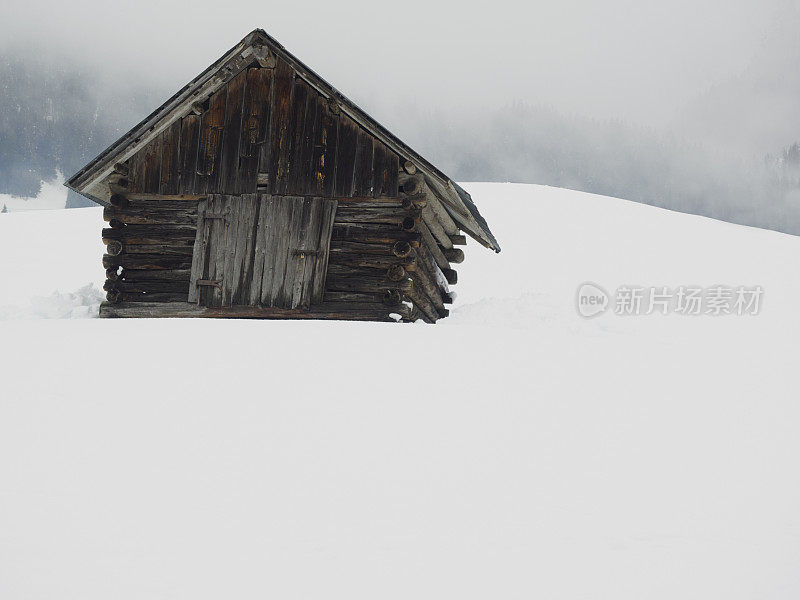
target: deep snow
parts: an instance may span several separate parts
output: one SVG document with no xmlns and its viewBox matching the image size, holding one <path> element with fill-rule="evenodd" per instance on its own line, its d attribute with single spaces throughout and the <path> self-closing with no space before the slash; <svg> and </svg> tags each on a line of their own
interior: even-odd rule
<svg viewBox="0 0 800 600">
<path fill-rule="evenodd" d="M 582 193 L 529 185 L 469 184 L 470 191 L 505 249 L 499 256 L 470 243 L 452 316 L 435 326 L 349 323 L 187 320 L 5 320 L 0 325 L 0 597 L 4 599 L 264 598 L 682 598 L 796 598 L 800 592 L 800 484 L 798 468 L 800 416 L 795 373 L 800 239 Z M 0 278 L 5 317 L 40 316 L 30 299 L 102 283 L 99 209 L 0 215 Z M 575 313 L 575 292 L 587 280 L 603 286 L 760 285 L 765 289 L 761 314 L 752 317 L 602 316 L 586 321 Z M 73 301 L 73 317 L 86 312 L 97 298 Z"/>
</svg>

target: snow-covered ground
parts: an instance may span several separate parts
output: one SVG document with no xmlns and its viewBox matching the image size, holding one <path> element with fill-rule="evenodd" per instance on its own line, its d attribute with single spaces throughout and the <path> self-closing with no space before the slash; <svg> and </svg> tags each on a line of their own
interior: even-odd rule
<svg viewBox="0 0 800 600">
<path fill-rule="evenodd" d="M 80 316 L 92 311 L 102 279 L 99 209 L 0 215 L 0 337 L 0 599 L 40 599 L 397 598 L 788 599 L 800 596 L 800 408 L 796 372 L 800 239 L 592 195 L 530 185 L 467 184 L 504 249 L 498 256 L 472 243 L 460 271 L 453 314 L 435 326 L 345 323 L 199 320 L 44 320 L 38 316 Z M 576 313 L 576 290 L 590 281 L 613 293 L 619 286 L 762 286 L 764 296 L 757 316 L 616 316 L 612 311 L 588 320 Z"/>
</svg>

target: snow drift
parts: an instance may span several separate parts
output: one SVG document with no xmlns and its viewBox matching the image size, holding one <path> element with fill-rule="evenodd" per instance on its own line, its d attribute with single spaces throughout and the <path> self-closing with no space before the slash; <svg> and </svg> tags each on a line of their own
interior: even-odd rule
<svg viewBox="0 0 800 600">
<path fill-rule="evenodd" d="M 795 392 L 799 239 L 607 198 L 537 186 L 472 184 L 468 188 L 504 246 L 499 256 L 471 244 L 460 270 L 453 315 L 434 326 L 360 323 L 193 320 L 6 320 L 0 324 L 0 589 L 3 598 L 449 598 L 795 598 L 800 591 L 800 486 L 796 465 L 800 411 Z M 102 284 L 99 209 L 0 215 L 2 305 L 29 306 L 31 298 Z M 575 290 L 587 280 L 603 286 L 760 285 L 765 290 L 762 311 L 754 317 L 578 317 Z M 428 365 L 423 378 L 404 378 L 406 360 Z M 92 306 L 91 293 L 76 306 Z"/>
</svg>

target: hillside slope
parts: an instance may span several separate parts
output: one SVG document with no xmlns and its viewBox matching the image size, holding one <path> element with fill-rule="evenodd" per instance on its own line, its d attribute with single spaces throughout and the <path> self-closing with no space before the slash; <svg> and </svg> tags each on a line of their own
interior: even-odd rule
<svg viewBox="0 0 800 600">
<path fill-rule="evenodd" d="M 472 193 L 505 250 L 498 256 L 472 244 L 459 271 L 458 297 L 451 317 L 434 326 L 350 323 L 187 320 L 14 319 L 0 322 L 0 587 L 4 599 L 265 598 L 549 598 L 553 599 L 794 598 L 800 593 L 800 481 L 797 474 L 800 416 L 796 384 L 800 239 L 582 193 L 529 185 L 469 184 Z M 85 316 L 99 298 L 86 284 L 102 284 L 99 209 L 0 214 L 0 316 Z M 619 286 L 763 286 L 763 304 L 758 316 L 616 316 L 612 311 L 587 321 L 576 313 L 576 289 L 589 280 L 611 292 Z M 425 377 L 411 377 L 405 363 L 426 364 Z"/>
</svg>

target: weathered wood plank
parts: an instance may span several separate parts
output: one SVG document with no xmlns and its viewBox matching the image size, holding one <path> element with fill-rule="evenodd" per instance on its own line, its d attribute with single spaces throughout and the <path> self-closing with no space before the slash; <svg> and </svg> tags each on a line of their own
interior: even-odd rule
<svg viewBox="0 0 800 600">
<path fill-rule="evenodd" d="M 238 306 L 234 307 L 210 308 L 203 307 L 183 301 L 161 302 L 151 302 L 144 299 L 140 302 L 132 302 L 124 301 L 118 304 L 105 302 L 100 305 L 100 318 L 195 318 L 199 317 L 212 318 L 294 319 L 321 319 L 395 322 L 393 318 L 389 317 L 389 313 L 397 313 L 404 317 L 409 317 L 404 307 L 388 307 L 380 303 L 323 302 L 310 311 L 299 309 L 284 309 L 269 307 Z"/>
<path fill-rule="evenodd" d="M 161 225 L 129 225 L 120 229 L 106 228 L 102 229 L 102 240 L 124 240 L 136 244 L 161 244 L 170 243 L 183 244 L 194 241 L 196 233 L 196 227 Z"/>
<path fill-rule="evenodd" d="M 128 281 L 151 281 L 168 280 L 184 282 L 188 291 L 188 285 L 191 278 L 191 269 L 173 269 L 159 270 L 137 269 L 123 269 L 118 278 Z"/>
<path fill-rule="evenodd" d="M 338 223 L 334 222 L 332 234 L 332 240 L 355 241 L 367 243 L 391 244 L 397 241 L 406 241 L 412 244 L 416 243 L 418 244 L 421 238 L 421 234 L 417 232 L 408 232 L 385 225 L 380 224 L 360 223 Z"/>
<path fill-rule="evenodd" d="M 307 165 L 303 165 L 302 156 L 303 142 L 306 123 L 306 117 L 311 99 L 312 91 L 302 79 L 295 78 L 292 99 L 287 140 L 284 176 L 276 180 L 278 194 L 286 195 L 304 193 L 299 184 L 310 166 L 310 159 Z"/>
<path fill-rule="evenodd" d="M 391 197 L 395 197 L 399 196 L 398 181 L 398 177 L 400 168 L 399 161 L 399 156 L 393 152 L 387 149 L 386 159 L 387 157 L 385 188 L 385 194 Z"/>
<path fill-rule="evenodd" d="M 289 220 L 288 233 L 288 242 L 285 249 L 285 271 L 281 283 L 276 306 L 284 308 L 295 308 L 292 304 L 294 279 L 298 264 L 298 258 L 292 254 L 297 249 L 301 233 L 302 219 L 304 208 L 305 199 L 301 197 L 290 197 L 286 199 L 290 204 L 291 215 Z"/>
<path fill-rule="evenodd" d="M 453 245 L 448 235 L 445 231 L 442 225 L 435 216 L 429 202 L 429 204 L 422 210 L 422 219 L 439 245 L 446 249 L 452 249 Z"/>
<path fill-rule="evenodd" d="M 434 237 L 423 221 L 417 224 L 418 229 L 422 235 L 422 241 L 435 260 L 440 269 L 444 270 L 450 268 L 449 262 L 442 251 Z"/>
<path fill-rule="evenodd" d="M 262 304 L 272 307 L 280 306 L 283 299 L 282 293 L 286 277 L 290 243 L 290 238 L 296 204 L 294 198 L 282 196 L 277 197 L 273 196 L 274 212 L 272 220 L 271 242 L 269 246 L 268 255 L 272 259 L 268 262 L 269 268 L 265 270 L 265 275 L 262 284 Z M 270 283 L 265 287 L 268 274 Z M 264 302 L 265 291 L 268 296 Z"/>
<path fill-rule="evenodd" d="M 292 283 L 290 309 L 310 305 L 310 286 L 309 281 L 313 275 L 313 264 L 315 256 L 321 216 L 318 210 L 320 203 L 315 198 L 304 198 L 302 202 L 298 239 L 295 246 L 290 249 L 290 259 L 294 264 L 295 270 Z"/>
<path fill-rule="evenodd" d="M 356 241 L 340 240 L 331 240 L 330 245 L 330 254 L 374 255 L 379 256 L 394 256 L 392 249 L 392 244 L 388 243 L 372 243 Z"/>
<path fill-rule="evenodd" d="M 337 201 L 328 199 L 320 199 L 321 209 L 321 218 L 319 231 L 317 248 L 318 252 L 311 283 L 310 300 L 311 304 L 322 302 L 330 257 L 331 233 L 337 210 Z"/>
<path fill-rule="evenodd" d="M 410 289 L 412 282 L 409 278 L 397 282 L 391 281 L 384 275 L 375 273 L 369 269 L 351 269 L 348 274 L 328 272 L 325 288 L 330 291 L 382 292 L 386 290 L 405 290 Z"/>
<path fill-rule="evenodd" d="M 337 166 L 338 128 L 339 121 L 327 99 L 318 95 L 317 106 L 319 120 L 315 138 L 312 173 L 313 193 L 329 198 L 333 193 Z"/>
<path fill-rule="evenodd" d="M 161 167 L 160 180 L 158 190 L 159 194 L 169 195 L 178 193 L 179 189 L 180 167 L 181 120 L 177 120 L 161 134 L 162 139 L 161 150 L 162 154 L 161 159 Z"/>
<path fill-rule="evenodd" d="M 345 252 L 332 248 L 329 267 L 357 267 L 375 269 L 385 271 L 390 267 L 396 265 L 401 265 L 407 270 L 411 271 L 415 270 L 417 261 L 415 256 L 399 258 L 390 253 L 382 254 L 364 254 L 356 252 Z"/>
<path fill-rule="evenodd" d="M 353 195 L 360 196 L 373 196 L 373 138 L 370 134 L 363 130 L 359 129 L 358 134 L 354 171 L 354 188 Z"/>
<path fill-rule="evenodd" d="M 143 148 L 144 152 L 142 170 L 142 182 L 141 187 L 143 192 L 149 192 L 158 193 L 159 191 L 161 172 L 162 136 L 159 135 Z"/>
<path fill-rule="evenodd" d="M 361 196 L 341 197 L 336 197 L 340 209 L 345 210 L 354 209 L 374 209 L 379 210 L 397 208 L 405 208 L 405 199 L 389 197 L 365 197 Z"/>
<path fill-rule="evenodd" d="M 224 133 L 220 151 L 219 166 L 219 172 L 215 180 L 215 190 L 221 193 L 235 194 L 239 193 L 239 154 L 241 141 L 244 97 L 248 71 L 244 70 L 231 79 L 227 86 L 227 97 L 223 127 Z"/>
<path fill-rule="evenodd" d="M 232 282 L 232 293 L 229 299 L 230 305 L 246 304 L 249 299 L 251 280 L 249 276 L 252 272 L 253 248 L 255 235 L 254 224 L 257 218 L 257 202 L 255 194 L 240 196 L 239 201 L 241 205 L 239 215 L 239 224 L 235 243 L 234 264 L 231 276 Z"/>
<path fill-rule="evenodd" d="M 190 269 L 190 283 L 188 293 L 188 302 L 195 303 L 199 302 L 199 290 L 196 282 L 201 279 L 204 279 L 204 272 L 206 268 L 206 262 L 208 258 L 207 250 L 207 246 L 210 233 L 210 223 L 204 217 L 206 210 L 208 210 L 209 200 L 202 200 L 198 205 L 198 215 L 196 221 L 196 235 L 193 247 L 193 254 Z"/>
<path fill-rule="evenodd" d="M 180 147 L 179 172 L 180 177 L 178 191 L 182 193 L 193 193 L 197 191 L 195 186 L 198 154 L 200 117 L 196 115 L 188 115 L 181 119 Z"/>
<path fill-rule="evenodd" d="M 102 262 L 105 269 L 117 267 L 136 269 L 166 270 L 185 269 L 191 268 L 192 257 L 184 256 L 158 255 L 149 254 L 129 255 L 124 254 L 113 256 L 107 254 L 103 256 Z"/>
<path fill-rule="evenodd" d="M 269 140 L 268 153 L 266 145 L 262 151 L 259 162 L 259 173 L 268 173 L 268 182 L 265 187 L 266 191 L 276 193 L 284 184 L 288 159 L 289 134 L 289 120 L 292 101 L 292 95 L 294 79 L 294 71 L 285 61 L 279 60 L 274 71 L 274 78 L 273 91 L 270 109 L 271 120 L 269 128 Z"/>
<path fill-rule="evenodd" d="M 145 163 L 144 159 L 145 153 L 145 149 L 144 147 L 132 155 L 128 161 L 128 168 L 129 172 L 128 177 L 128 192 L 144 192 L 144 169 Z"/>
<path fill-rule="evenodd" d="M 247 304 L 256 305 L 261 304 L 263 279 L 266 263 L 268 259 L 267 252 L 270 221 L 273 214 L 273 203 L 270 195 L 256 194 L 256 201 L 257 219 L 255 219 L 255 236 L 250 289 L 250 293 Z"/>
<path fill-rule="evenodd" d="M 353 178 L 356 160 L 356 152 L 359 127 L 347 116 L 340 113 L 339 120 L 338 145 L 334 191 L 334 195 L 338 197 L 351 197 L 354 191 Z"/>
<path fill-rule="evenodd" d="M 178 244 L 170 242 L 161 244 L 137 244 L 131 243 L 127 240 L 114 242 L 121 244 L 121 253 L 130 254 L 158 254 L 175 255 L 192 256 L 193 249 L 191 244 Z M 108 254 L 113 254 L 110 250 Z"/>
<path fill-rule="evenodd" d="M 376 140 L 374 144 L 373 169 L 373 179 L 372 186 L 373 196 L 378 197 L 387 195 L 388 187 L 388 175 L 387 171 L 389 163 L 387 154 L 389 150 L 381 143 Z"/>
<path fill-rule="evenodd" d="M 199 193 L 206 193 L 217 189 L 216 182 L 219 176 L 220 169 L 219 165 L 220 153 L 223 140 L 225 111 L 227 96 L 227 85 L 214 93 L 209 100 L 209 108 L 201 115 L 200 132 L 196 186 Z"/>
<path fill-rule="evenodd" d="M 115 220 L 127 224 L 154 225 L 193 225 L 196 223 L 197 211 L 193 209 L 189 210 L 172 210 L 168 209 L 162 210 L 139 210 L 117 209 L 113 207 L 105 207 L 103 213 L 103 219 L 109 222 Z"/>
<path fill-rule="evenodd" d="M 239 193 L 255 193 L 258 182 L 259 163 L 261 151 L 268 155 L 263 160 L 268 161 L 269 144 L 270 100 L 271 93 L 273 69 L 251 68 L 247 73 L 243 114 L 243 129 L 241 139 L 238 189 Z"/>
</svg>

